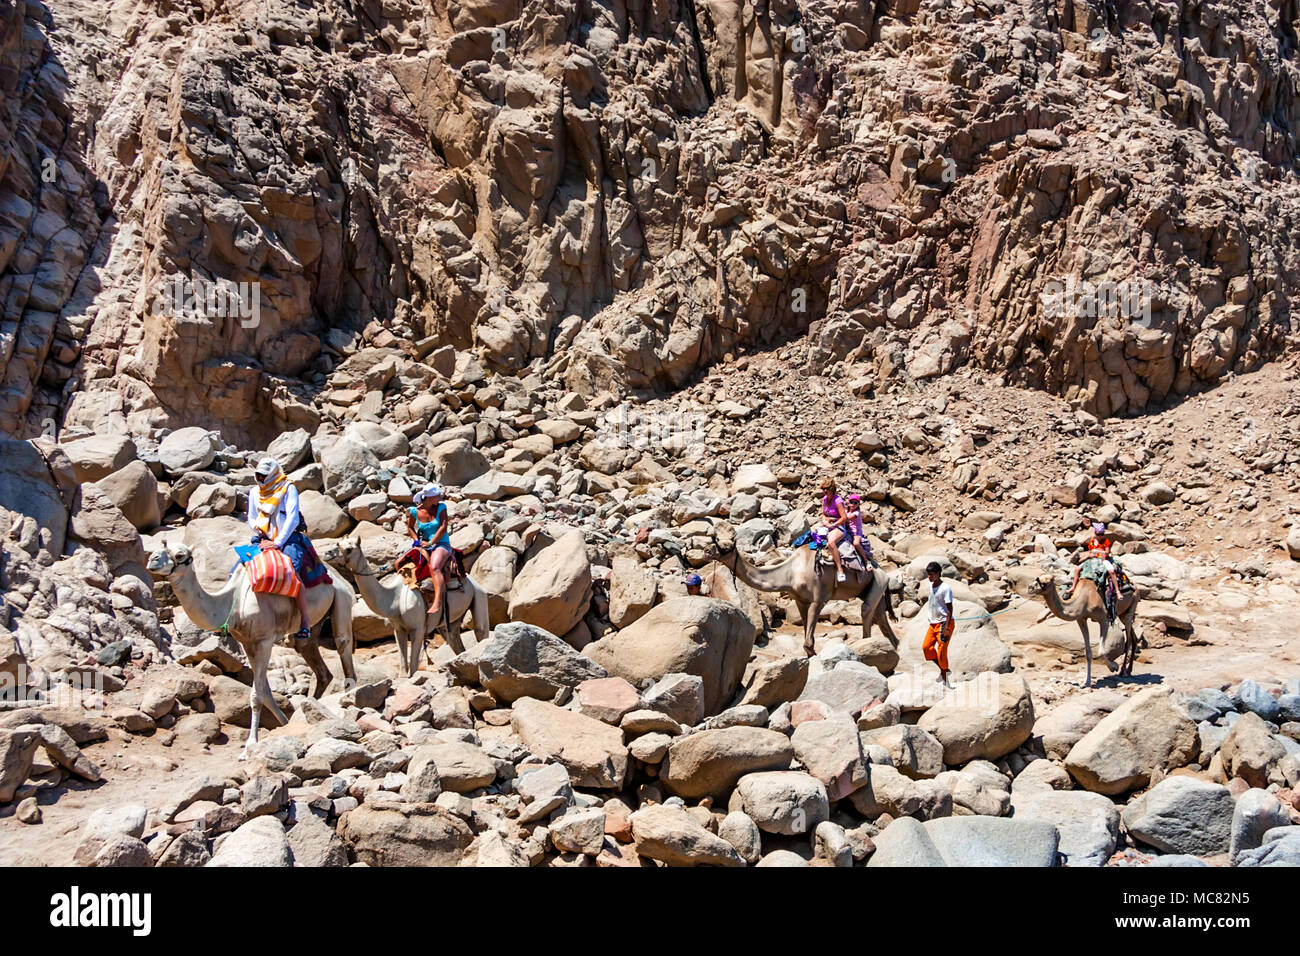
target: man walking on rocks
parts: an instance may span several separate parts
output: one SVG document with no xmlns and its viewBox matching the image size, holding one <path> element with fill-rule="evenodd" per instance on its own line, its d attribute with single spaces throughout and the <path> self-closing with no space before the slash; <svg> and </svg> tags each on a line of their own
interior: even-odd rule
<svg viewBox="0 0 1300 956">
<path fill-rule="evenodd" d="M 939 563 L 932 561 L 926 567 L 926 572 L 931 588 L 929 599 L 929 625 L 923 643 L 924 659 L 935 661 L 940 669 L 942 681 L 945 687 L 950 687 L 948 655 L 949 644 L 955 625 L 953 609 L 953 593 L 950 585 L 941 578 L 942 569 Z"/>
</svg>

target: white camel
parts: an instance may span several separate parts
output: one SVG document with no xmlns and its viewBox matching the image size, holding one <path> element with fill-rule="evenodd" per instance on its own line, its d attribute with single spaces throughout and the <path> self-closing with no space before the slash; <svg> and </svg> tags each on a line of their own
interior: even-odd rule
<svg viewBox="0 0 1300 956">
<path fill-rule="evenodd" d="M 423 593 L 408 586 L 395 574 L 381 578 L 369 565 L 359 542 L 355 537 L 340 541 L 337 546 L 341 563 L 353 573 L 361 598 L 372 611 L 388 620 L 394 629 L 403 670 L 411 677 L 418 669 L 428 635 L 436 630 L 441 630 L 447 643 L 459 654 L 466 650 L 461 634 L 462 622 L 466 613 L 472 610 L 476 646 L 488 639 L 488 595 L 468 574 L 463 576 L 461 588 L 445 590 L 448 621 L 443 621 L 441 608 L 429 614 Z"/>
<path fill-rule="evenodd" d="M 245 760 L 257 742 L 262 707 L 267 706 L 283 725 L 289 721 L 274 699 L 266 674 L 274 644 L 297 633 L 301 620 L 296 601 L 289 597 L 253 592 L 247 571 L 241 567 L 217 593 L 207 591 L 198 580 L 190 551 L 182 546 L 169 551 L 166 547 L 151 555 L 147 567 L 151 574 L 167 580 L 185 612 L 197 626 L 206 630 L 227 630 L 242 646 L 255 675 L 250 693 L 251 723 L 249 738 L 239 759 Z M 313 697 L 321 698 L 333 677 L 322 658 L 316 638 L 316 626 L 330 613 L 334 640 L 347 681 L 355 685 L 356 674 L 353 662 L 352 610 L 356 594 L 338 572 L 330 569 L 333 584 L 306 589 L 307 608 L 314 635 L 298 649 L 316 677 Z"/>
</svg>

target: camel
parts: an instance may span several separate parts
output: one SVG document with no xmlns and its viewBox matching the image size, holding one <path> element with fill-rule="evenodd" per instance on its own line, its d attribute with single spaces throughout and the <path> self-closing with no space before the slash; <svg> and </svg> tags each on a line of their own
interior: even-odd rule
<svg viewBox="0 0 1300 956">
<path fill-rule="evenodd" d="M 266 676 L 273 645 L 298 631 L 300 618 L 296 601 L 290 597 L 252 592 L 248 573 L 242 567 L 217 593 L 206 591 L 197 579 L 190 551 L 183 546 L 170 550 L 163 548 L 151 556 L 146 567 L 153 576 L 167 580 L 186 614 L 198 627 L 208 630 L 227 630 L 242 646 L 255 674 L 250 694 L 251 720 L 250 734 L 239 760 L 245 760 L 257 742 L 262 706 L 266 706 L 285 725 L 289 720 L 275 701 Z M 334 639 L 349 686 L 357 682 L 352 657 L 352 609 L 356 597 L 350 585 L 331 568 L 332 585 L 319 585 L 306 591 L 309 616 L 313 629 L 330 613 Z M 322 658 L 314 629 L 312 638 L 298 650 L 315 675 L 314 697 L 321 698 L 333 677 Z"/>
<path fill-rule="evenodd" d="M 342 565 L 353 572 L 360 597 L 372 611 L 388 620 L 393 627 L 398 645 L 402 668 L 408 676 L 413 676 L 418 668 L 428 634 L 440 628 L 448 644 L 459 654 L 466 649 L 460 635 L 463 617 L 472 608 L 476 645 L 488 639 L 488 598 L 486 592 L 467 574 L 462 579 L 462 588 L 446 590 L 446 605 L 450 621 L 441 622 L 441 609 L 429 615 L 425 600 L 420 591 L 410 588 L 398 577 L 385 581 L 370 568 L 358 540 L 352 537 L 338 543 Z"/>
<path fill-rule="evenodd" d="M 1059 619 L 1077 622 L 1083 637 L 1086 664 L 1085 687 L 1091 687 L 1091 669 L 1092 655 L 1088 625 L 1089 620 L 1096 622 L 1100 630 L 1100 648 L 1107 667 L 1112 672 L 1117 671 L 1115 659 L 1123 655 L 1124 660 L 1118 669 L 1121 676 L 1130 676 L 1137 651 L 1138 639 L 1134 622 L 1137 600 L 1136 593 L 1120 594 L 1117 605 L 1117 616 L 1123 627 L 1123 636 L 1108 644 L 1111 624 L 1103 597 L 1094 582 L 1086 578 L 1080 578 L 1068 601 L 1063 601 L 1058 592 L 1055 578 L 1048 573 L 1037 579 L 1038 592 L 1043 598 L 1051 614 Z"/>
<path fill-rule="evenodd" d="M 734 548 L 721 559 L 742 582 L 760 591 L 785 593 L 795 601 L 804 622 L 804 644 L 806 654 L 813 654 L 815 628 L 822 607 L 830 600 L 862 600 L 863 638 L 869 637 L 872 623 L 876 623 L 895 647 L 899 641 L 889 622 L 893 615 L 892 600 L 887 598 L 890 577 L 878 568 L 860 570 L 846 569 L 846 581 L 838 584 L 834 565 L 818 565 L 816 552 L 808 548 L 800 548 L 790 557 L 778 564 L 765 567 L 757 567 L 751 564 Z"/>
</svg>

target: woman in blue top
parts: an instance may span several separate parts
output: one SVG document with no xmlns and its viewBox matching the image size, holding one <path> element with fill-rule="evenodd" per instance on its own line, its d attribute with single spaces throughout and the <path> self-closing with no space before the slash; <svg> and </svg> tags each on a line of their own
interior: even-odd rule
<svg viewBox="0 0 1300 956">
<path fill-rule="evenodd" d="M 420 584 L 425 594 L 428 613 L 432 613 L 441 607 L 445 582 L 444 571 L 451 557 L 450 521 L 441 486 L 430 483 L 412 498 L 415 506 L 409 509 L 406 523 L 408 532 L 416 539 L 416 544 L 425 554 L 430 566 L 431 576 Z"/>
</svg>

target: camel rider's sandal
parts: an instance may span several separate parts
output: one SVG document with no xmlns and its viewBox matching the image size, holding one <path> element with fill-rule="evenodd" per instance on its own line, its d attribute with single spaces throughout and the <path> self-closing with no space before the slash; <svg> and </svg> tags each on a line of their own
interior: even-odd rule
<svg viewBox="0 0 1300 956">
<path fill-rule="evenodd" d="M 846 576 L 842 571 L 837 574 L 837 582 L 842 583 L 846 582 Z"/>
</svg>

